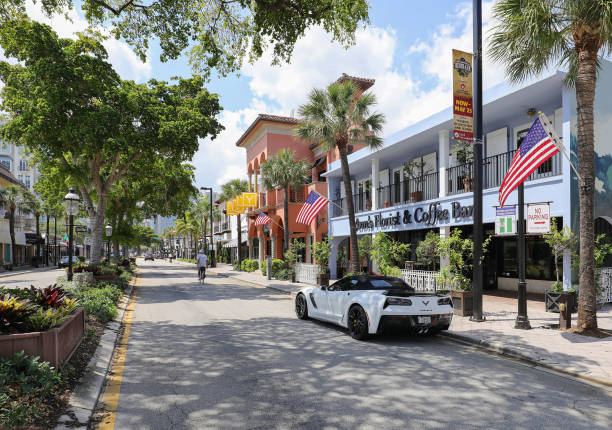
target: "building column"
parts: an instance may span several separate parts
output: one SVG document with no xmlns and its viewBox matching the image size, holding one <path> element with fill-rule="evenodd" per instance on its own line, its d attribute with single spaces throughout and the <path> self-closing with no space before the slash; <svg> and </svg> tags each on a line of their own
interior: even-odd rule
<svg viewBox="0 0 612 430">
<path fill-rule="evenodd" d="M 252 174 L 248 174 L 248 180 L 249 188 L 249 192 L 252 192 L 253 191 L 252 176 L 253 176 Z"/>
<path fill-rule="evenodd" d="M 440 226 L 439 231 L 440 229 L 440 239 L 444 239 L 450 237 L 451 233 L 450 228 L 450 226 Z M 449 257 L 447 256 L 442 256 L 441 254 L 440 259 L 440 268 L 446 267 L 450 264 Z"/>
<path fill-rule="evenodd" d="M 255 192 L 257 193 L 259 192 L 258 179 L 259 169 L 256 169 L 254 173 L 254 180 Z"/>
<path fill-rule="evenodd" d="M 248 247 L 249 259 L 254 259 L 254 249 L 253 238 L 249 238 L 248 241 Z"/>
<path fill-rule="evenodd" d="M 379 208 L 378 196 L 379 182 L 379 158 L 374 158 L 371 162 L 372 189 L 372 211 Z"/>
<path fill-rule="evenodd" d="M 439 155 L 439 198 L 446 197 L 448 193 L 448 182 L 447 171 L 449 159 L 450 144 L 449 135 L 449 130 L 440 130 L 439 133 L 439 147 L 438 151 Z"/>
<path fill-rule="evenodd" d="M 263 234 L 259 236 L 259 259 L 260 265 L 265 259 L 265 250 L 267 243 L 265 235 L 263 235 Z"/>
</svg>

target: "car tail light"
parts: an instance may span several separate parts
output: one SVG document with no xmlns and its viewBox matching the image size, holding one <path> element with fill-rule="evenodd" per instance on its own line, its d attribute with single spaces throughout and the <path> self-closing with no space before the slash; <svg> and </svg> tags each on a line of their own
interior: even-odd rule
<svg viewBox="0 0 612 430">
<path fill-rule="evenodd" d="M 405 298 L 400 298 L 390 297 L 392 298 L 387 298 L 383 307 L 384 308 L 391 305 L 398 306 L 411 306 L 413 302 L 409 299 Z"/>
<path fill-rule="evenodd" d="M 452 301 L 450 297 L 446 297 L 438 299 L 438 305 L 443 306 L 441 305 L 446 305 L 453 306 Z"/>
</svg>

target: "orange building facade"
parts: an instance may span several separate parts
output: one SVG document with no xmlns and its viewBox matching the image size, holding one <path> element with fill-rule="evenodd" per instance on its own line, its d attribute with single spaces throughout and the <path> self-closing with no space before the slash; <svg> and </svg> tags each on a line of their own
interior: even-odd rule
<svg viewBox="0 0 612 430">
<path fill-rule="evenodd" d="M 300 122 L 297 118 L 260 114 L 237 141 L 236 146 L 246 149 L 246 164 L 250 191 L 258 193 L 258 207 L 248 212 L 248 244 L 249 258 L 264 261 L 269 255 L 273 258 L 282 258 L 284 235 L 284 227 L 290 230 L 290 240 L 300 240 L 306 245 L 301 260 L 307 263 L 315 263 L 312 253 L 312 244 L 320 241 L 328 234 L 328 211 L 326 207 L 309 226 L 295 221 L 308 193 L 315 191 L 326 198 L 328 193 L 326 179 L 323 175 L 327 170 L 328 165 L 340 158 L 337 149 L 326 151 L 319 144 L 310 144 L 295 137 L 295 127 Z M 267 190 L 262 187 L 260 177 L 261 165 L 284 148 L 290 149 L 295 152 L 295 158 L 307 161 L 311 166 L 311 182 L 290 190 L 289 195 L 288 213 L 283 212 L 284 194 L 283 189 Z M 352 80 L 364 91 L 374 84 L 374 80 L 350 77 L 344 74 L 337 81 Z M 255 226 L 255 220 L 261 211 L 272 219 L 266 226 Z M 363 147 L 361 144 L 348 149 L 352 152 Z"/>
</svg>

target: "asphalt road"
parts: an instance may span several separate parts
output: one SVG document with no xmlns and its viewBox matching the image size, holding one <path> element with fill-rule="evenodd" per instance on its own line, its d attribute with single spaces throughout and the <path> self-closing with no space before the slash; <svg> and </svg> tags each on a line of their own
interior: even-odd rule
<svg viewBox="0 0 612 430">
<path fill-rule="evenodd" d="M 190 267 L 156 261 L 141 263 L 142 277 L 137 293 L 116 420 L 116 429 L 435 429 L 609 429 L 612 422 L 612 392 L 533 368 L 437 337 L 430 338 L 389 335 L 362 342 L 351 339 L 344 330 L 324 323 L 296 320 L 290 296 L 219 277 L 209 276 L 204 287 L 195 282 L 196 271 Z"/>
<path fill-rule="evenodd" d="M 46 287 L 55 283 L 58 276 L 66 275 L 65 269 L 53 269 L 41 268 L 28 271 L 24 273 L 19 273 L 11 274 L 11 272 L 3 272 L 0 276 L 0 286 L 5 286 L 8 288 L 28 288 L 32 285 L 39 288 Z"/>
</svg>

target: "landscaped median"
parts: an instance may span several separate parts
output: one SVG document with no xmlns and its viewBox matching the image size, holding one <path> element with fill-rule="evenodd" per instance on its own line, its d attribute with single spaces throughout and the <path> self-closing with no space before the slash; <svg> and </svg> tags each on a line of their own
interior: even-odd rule
<svg viewBox="0 0 612 430">
<path fill-rule="evenodd" d="M 61 276 L 55 285 L 42 289 L 0 288 L 0 428 L 14 428 L 20 426 L 38 426 L 51 427 L 68 405 L 68 398 L 96 349 L 106 323 L 116 317 L 118 303 L 133 276 L 135 265 L 127 259 L 120 264 L 80 265 L 75 267 L 75 281 L 69 282 Z"/>
</svg>

